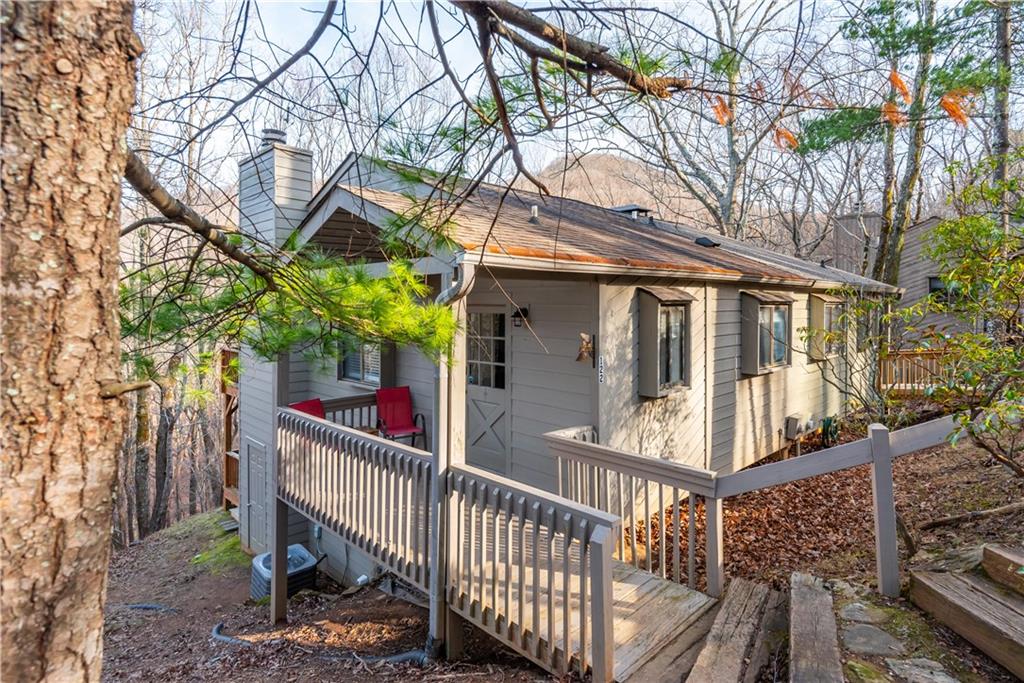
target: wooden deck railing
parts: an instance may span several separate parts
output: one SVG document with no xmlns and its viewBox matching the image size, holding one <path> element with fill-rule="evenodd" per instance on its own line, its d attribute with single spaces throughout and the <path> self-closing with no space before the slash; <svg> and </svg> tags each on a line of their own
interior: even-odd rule
<svg viewBox="0 0 1024 683">
<path fill-rule="evenodd" d="M 279 498 L 311 519 L 337 534 L 422 590 L 427 590 L 430 522 L 431 454 L 286 408 L 278 408 L 277 494 Z"/>
<path fill-rule="evenodd" d="M 586 425 L 545 434 L 551 455 L 556 459 L 559 495 L 613 514 L 622 519 L 615 557 L 647 571 L 680 582 L 684 576 L 690 588 L 697 588 L 696 556 L 697 498 L 712 499 L 712 505 L 706 505 L 711 523 L 706 537 L 711 545 L 720 542 L 716 534 L 720 512 L 714 504 L 715 476 L 712 472 L 664 460 L 628 453 L 599 444 L 596 429 Z M 685 500 L 688 519 L 686 530 L 686 569 L 684 575 L 681 562 L 682 532 L 680 521 L 680 507 Z M 706 577 L 709 590 L 719 583 L 717 576 Z M 671 507 L 671 524 L 665 517 Z"/>
<path fill-rule="evenodd" d="M 617 517 L 469 466 L 451 467 L 448 480 L 449 520 L 448 605 L 467 620 L 550 670 L 564 672 L 577 665 L 581 673 L 591 667 L 593 681 L 611 681 L 613 668 L 612 600 L 612 551 L 621 525 Z"/>
<path fill-rule="evenodd" d="M 688 547 L 688 579 L 692 580 L 694 539 L 693 495 L 703 496 L 707 510 L 706 533 L 706 574 L 707 593 L 719 596 L 724 588 L 724 563 L 725 541 L 722 519 L 723 500 L 738 495 L 870 463 L 876 536 L 876 558 L 880 592 L 891 597 L 899 594 L 898 558 L 892 462 L 895 458 L 943 443 L 954 428 L 954 417 L 944 417 L 890 433 L 884 426 L 872 424 L 868 438 L 790 459 L 719 476 L 712 472 L 624 452 L 597 443 L 592 427 L 578 427 L 545 434 L 550 452 L 557 459 L 560 476 L 560 491 L 574 499 L 595 500 L 601 508 L 606 500 L 615 500 L 614 492 L 619 491 L 618 501 L 630 501 L 631 492 L 646 490 L 650 498 L 651 484 L 672 487 L 673 494 L 667 503 L 658 497 L 660 518 L 671 505 L 674 529 L 679 526 L 678 496 L 688 491 L 690 511 Z M 666 542 L 678 549 L 681 540 L 677 531 L 669 539 L 660 520 L 661 536 L 653 538 L 659 546 L 660 573 L 664 577 Z M 645 507 L 646 520 L 641 528 L 650 531 L 650 514 Z M 646 570 L 652 568 L 648 552 Z M 619 476 L 626 476 L 625 490 Z M 640 488 L 633 486 L 639 478 Z M 606 499 L 605 489 L 611 492 Z"/>
<path fill-rule="evenodd" d="M 364 427 L 375 428 L 377 423 L 376 398 L 376 393 L 371 392 L 339 398 L 324 400 L 323 406 L 326 417 L 329 421 L 348 427 L 359 428 Z"/>
<path fill-rule="evenodd" d="M 942 383 L 942 352 L 937 350 L 900 350 L 882 354 L 879 359 L 878 383 L 880 389 L 908 393 L 920 393 L 926 391 L 928 387 Z"/>
</svg>

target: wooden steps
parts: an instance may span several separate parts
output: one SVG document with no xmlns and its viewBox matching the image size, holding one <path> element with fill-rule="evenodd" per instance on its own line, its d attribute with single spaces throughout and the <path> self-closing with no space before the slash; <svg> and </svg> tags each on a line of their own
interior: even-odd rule
<svg viewBox="0 0 1024 683">
<path fill-rule="evenodd" d="M 785 639 L 785 596 L 763 584 L 743 579 L 734 579 L 730 584 L 701 649 L 686 680 L 695 683 L 750 683 L 756 681 L 761 670 L 768 662 L 773 652 Z"/>
<path fill-rule="evenodd" d="M 790 604 L 790 657 L 789 666 L 791 683 L 840 683 L 844 682 L 832 596 L 823 586 L 820 580 L 806 574 L 794 573 L 791 579 Z"/>
<path fill-rule="evenodd" d="M 911 571 L 910 599 L 920 608 L 973 644 L 1018 677 L 1024 678 L 1024 596 L 999 584 L 985 576 L 976 573 Z"/>
<path fill-rule="evenodd" d="M 982 567 L 990 579 L 1024 596 L 1024 549 L 995 545 L 988 545 L 983 548 L 982 561 Z"/>
</svg>

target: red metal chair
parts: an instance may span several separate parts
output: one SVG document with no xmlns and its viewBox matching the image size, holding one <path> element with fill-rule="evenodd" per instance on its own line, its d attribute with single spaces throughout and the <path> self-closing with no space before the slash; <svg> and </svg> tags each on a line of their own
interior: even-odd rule
<svg viewBox="0 0 1024 683">
<path fill-rule="evenodd" d="M 322 401 L 318 398 L 306 400 L 289 404 L 289 408 L 323 419 L 325 419 L 325 413 Z"/>
<path fill-rule="evenodd" d="M 376 389 L 377 413 L 377 427 L 384 438 L 395 440 L 410 438 L 410 445 L 414 446 L 417 435 L 421 437 L 424 448 L 426 447 L 425 420 L 424 416 L 418 413 L 414 415 L 412 409 L 411 395 L 409 386 Z"/>
</svg>

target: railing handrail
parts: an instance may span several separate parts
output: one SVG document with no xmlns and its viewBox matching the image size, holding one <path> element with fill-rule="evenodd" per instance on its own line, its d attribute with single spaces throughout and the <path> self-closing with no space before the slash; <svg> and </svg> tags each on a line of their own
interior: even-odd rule
<svg viewBox="0 0 1024 683">
<path fill-rule="evenodd" d="M 714 497 L 715 493 L 717 474 L 711 471 L 675 462 L 627 452 L 597 443 L 578 440 L 568 436 L 588 428 L 579 426 L 547 433 L 543 435 L 553 453 L 564 458 L 643 478 L 657 483 L 680 488 L 698 495 Z"/>
<path fill-rule="evenodd" d="M 352 408 L 376 405 L 376 394 L 373 392 L 365 393 L 323 400 L 322 403 L 325 412 L 332 412 L 342 410 L 346 408 Z"/>
<path fill-rule="evenodd" d="M 552 507 L 559 512 L 568 512 L 583 519 L 596 526 L 603 526 L 616 531 L 622 523 L 618 516 L 576 502 L 564 497 L 504 477 L 489 471 L 468 464 L 450 465 L 448 472 L 451 481 L 460 475 L 464 475 L 493 484 L 514 494 L 532 501 L 541 501 L 545 507 Z"/>
<path fill-rule="evenodd" d="M 432 458 L 432 453 L 395 441 L 389 440 L 374 434 L 342 425 L 290 408 L 282 406 L 278 408 L 278 414 L 287 414 L 316 426 L 364 440 L 372 444 L 415 458 L 421 459 L 429 463 Z"/>
</svg>

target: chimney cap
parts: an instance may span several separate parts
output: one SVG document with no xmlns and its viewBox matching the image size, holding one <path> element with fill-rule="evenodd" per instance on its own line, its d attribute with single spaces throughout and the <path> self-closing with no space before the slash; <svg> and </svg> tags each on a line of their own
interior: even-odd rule
<svg viewBox="0 0 1024 683">
<path fill-rule="evenodd" d="M 264 128 L 261 133 L 263 146 L 269 146 L 273 144 L 286 144 L 286 133 L 284 130 L 273 128 Z"/>
</svg>

